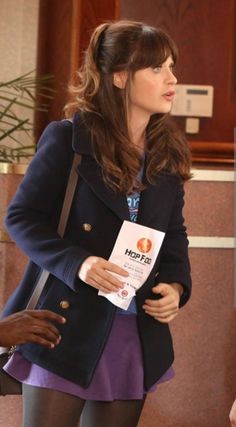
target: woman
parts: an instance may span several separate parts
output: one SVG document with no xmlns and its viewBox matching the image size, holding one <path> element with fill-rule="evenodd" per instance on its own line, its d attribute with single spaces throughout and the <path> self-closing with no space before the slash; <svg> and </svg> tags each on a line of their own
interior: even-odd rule
<svg viewBox="0 0 236 427">
<path fill-rule="evenodd" d="M 183 199 L 183 182 L 190 177 L 190 159 L 186 142 L 172 130 L 167 120 L 174 96 L 176 81 L 173 70 L 176 59 L 176 49 L 172 40 L 162 31 L 138 22 L 120 21 L 101 25 L 93 33 L 79 75 L 79 84 L 72 89 L 72 99 L 65 109 L 68 118 L 73 116 L 73 127 L 68 120 L 51 123 L 41 137 L 38 150 L 19 189 L 9 208 L 6 224 L 11 235 L 31 259 L 25 278 L 6 308 L 6 314 L 20 306 L 32 290 L 32 285 L 36 280 L 40 267 L 47 269 L 51 275 L 37 308 L 50 309 L 60 314 L 66 313 L 67 323 L 60 327 L 62 341 L 53 351 L 31 344 L 23 345 L 7 366 L 8 372 L 23 382 L 24 407 L 23 427 L 51 427 L 54 423 L 59 427 L 76 427 L 83 409 L 80 427 L 132 427 L 137 425 L 147 392 L 156 390 L 157 383 L 172 378 L 173 347 L 168 323 L 176 317 L 180 307 L 189 300 L 191 286 L 190 271 L 187 249 L 188 243 L 182 215 Z M 124 269 L 108 260 L 123 221 L 133 219 L 138 223 L 166 233 L 160 253 L 147 280 L 137 292 L 127 311 L 119 309 L 104 297 L 98 295 L 98 291 L 109 293 L 124 287 L 122 282 L 128 274 Z M 65 235 L 62 240 L 55 232 L 74 151 L 83 155 L 78 169 L 79 179 Z M 71 146 L 73 130 L 73 151 Z"/>
</svg>

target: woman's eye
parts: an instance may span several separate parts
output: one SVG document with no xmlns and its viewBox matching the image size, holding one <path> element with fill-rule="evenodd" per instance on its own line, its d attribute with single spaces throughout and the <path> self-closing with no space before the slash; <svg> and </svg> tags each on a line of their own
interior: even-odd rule
<svg viewBox="0 0 236 427">
<path fill-rule="evenodd" d="M 162 68 L 161 64 L 160 66 L 157 66 L 153 68 L 153 71 L 156 73 L 160 72 Z"/>
</svg>

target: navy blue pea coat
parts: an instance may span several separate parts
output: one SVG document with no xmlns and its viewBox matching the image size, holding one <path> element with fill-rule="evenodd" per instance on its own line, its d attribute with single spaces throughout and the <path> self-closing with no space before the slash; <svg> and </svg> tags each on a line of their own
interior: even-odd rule
<svg viewBox="0 0 236 427">
<path fill-rule="evenodd" d="M 72 124 L 67 121 L 53 122 L 46 128 L 39 141 L 38 149 L 16 194 L 9 207 L 6 222 L 9 233 L 18 245 L 28 256 L 30 260 L 22 281 L 10 298 L 4 310 L 4 316 L 25 307 L 39 275 L 41 268 L 47 269 L 51 274 L 38 303 L 38 308 L 50 309 L 66 317 L 67 321 L 64 325 L 59 326 L 62 337 L 61 343 L 52 350 L 36 344 L 24 344 L 19 349 L 27 359 L 86 388 L 90 382 L 109 335 L 116 310 L 115 306 L 106 299 L 97 295 L 97 290 L 78 279 L 77 272 L 86 257 L 93 255 L 108 259 L 122 224 L 123 220 L 130 220 L 127 202 L 125 194 L 116 194 L 104 185 L 101 170 L 93 155 L 90 135 L 76 114 L 74 121 L 73 144 L 72 143 Z M 144 285 L 137 291 L 137 319 L 143 355 L 145 387 L 150 388 L 172 364 L 174 357 L 172 341 L 168 325 L 160 323 L 144 312 L 142 306 L 146 298 L 155 298 L 151 288 L 159 282 L 180 282 L 184 288 L 180 304 L 184 305 L 190 296 L 191 288 L 190 269 L 188 255 L 188 242 L 182 214 L 184 190 L 180 178 L 175 175 L 163 172 L 159 175 L 155 185 L 148 185 L 141 193 L 137 223 L 165 232 L 166 234 L 159 256 L 151 273 Z M 59 237 L 56 231 L 74 151 L 82 154 L 82 161 L 78 168 L 79 178 L 64 239 Z M 90 231 L 83 224 L 91 224 Z"/>
</svg>

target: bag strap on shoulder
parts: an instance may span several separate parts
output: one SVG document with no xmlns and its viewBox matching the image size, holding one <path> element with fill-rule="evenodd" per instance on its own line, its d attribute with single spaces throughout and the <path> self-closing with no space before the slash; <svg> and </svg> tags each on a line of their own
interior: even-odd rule
<svg viewBox="0 0 236 427">
<path fill-rule="evenodd" d="M 71 170 L 69 176 L 66 190 L 61 212 L 58 226 L 57 231 L 60 236 L 63 237 L 66 227 L 76 187 L 78 180 L 78 173 L 76 172 L 77 166 L 80 164 L 82 156 L 77 153 L 75 153 L 73 158 Z M 44 287 L 48 278 L 51 273 L 46 270 L 42 268 L 38 281 L 34 290 L 30 298 L 26 307 L 28 309 L 33 309 L 36 305 Z M 72 122 L 72 119 L 65 119 L 71 122 Z"/>
</svg>

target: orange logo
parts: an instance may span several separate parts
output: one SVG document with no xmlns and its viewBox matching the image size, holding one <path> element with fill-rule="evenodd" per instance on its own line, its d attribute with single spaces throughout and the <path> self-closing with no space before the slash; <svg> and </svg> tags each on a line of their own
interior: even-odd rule
<svg viewBox="0 0 236 427">
<path fill-rule="evenodd" d="M 137 245 L 138 250 L 142 253 L 146 253 L 149 252 L 152 246 L 152 243 L 150 239 L 146 238 L 142 238 L 138 240 Z"/>
</svg>

